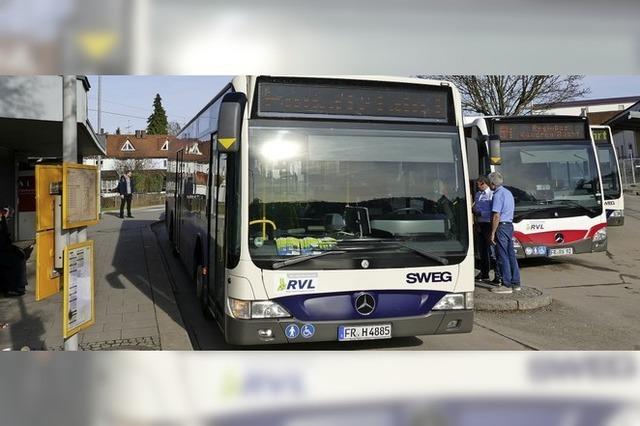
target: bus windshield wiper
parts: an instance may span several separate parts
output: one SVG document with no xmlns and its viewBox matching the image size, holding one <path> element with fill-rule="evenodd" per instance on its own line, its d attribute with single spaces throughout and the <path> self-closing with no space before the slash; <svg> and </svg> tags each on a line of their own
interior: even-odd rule
<svg viewBox="0 0 640 426">
<path fill-rule="evenodd" d="M 418 254 L 424 257 L 437 262 L 443 265 L 448 265 L 449 263 L 448 259 L 433 254 L 418 248 L 413 247 L 405 244 L 399 243 L 398 242 L 398 246 L 409 249 Z"/>
<path fill-rule="evenodd" d="M 514 214 L 514 219 L 522 219 L 527 217 L 535 213 L 541 212 L 544 211 L 553 210 L 557 209 L 558 206 L 554 206 L 548 205 L 542 208 L 537 208 L 525 211 L 520 213 L 516 212 Z"/>
<path fill-rule="evenodd" d="M 281 269 L 281 268 L 297 264 L 321 257 L 334 254 L 342 254 L 350 252 L 357 252 L 374 251 L 383 248 L 389 248 L 400 247 L 408 249 L 420 255 L 443 265 L 448 265 L 449 263 L 448 259 L 441 257 L 420 249 L 401 243 L 396 240 L 372 239 L 359 239 L 356 241 L 363 243 L 383 243 L 382 246 L 371 245 L 356 247 L 342 247 L 335 249 L 329 250 L 319 253 L 308 255 L 299 255 L 282 261 L 274 262 L 272 265 L 272 269 Z M 346 240 L 350 241 L 354 240 Z"/>
<path fill-rule="evenodd" d="M 386 243 L 390 243 L 385 247 L 400 247 L 408 249 L 412 251 L 417 254 L 434 261 L 443 265 L 448 265 L 449 263 L 448 259 L 438 256 L 424 250 L 414 247 L 408 245 L 403 243 L 396 239 L 379 239 L 375 240 L 370 238 L 369 242 Z M 360 241 L 365 241 L 364 239 Z"/>
<path fill-rule="evenodd" d="M 523 219 L 533 214 L 544 211 L 553 210 L 564 207 L 567 208 L 579 208 L 590 213 L 594 213 L 594 211 L 588 208 L 577 202 L 570 200 L 556 199 L 558 200 L 548 200 L 544 207 L 530 210 L 520 213 L 514 213 L 514 219 Z"/>
<path fill-rule="evenodd" d="M 347 250 L 330 250 L 320 253 L 308 255 L 301 255 L 290 258 L 282 261 L 274 262 L 272 265 L 272 269 L 279 269 L 288 266 L 297 264 L 328 255 L 337 254 L 343 254 L 347 252 Z"/>
<path fill-rule="evenodd" d="M 576 207 L 581 209 L 590 213 L 594 213 L 594 211 L 577 202 L 573 200 L 565 199 L 555 199 L 557 200 L 552 200 L 551 203 L 556 203 L 562 206 L 563 204 L 567 207 Z"/>
</svg>

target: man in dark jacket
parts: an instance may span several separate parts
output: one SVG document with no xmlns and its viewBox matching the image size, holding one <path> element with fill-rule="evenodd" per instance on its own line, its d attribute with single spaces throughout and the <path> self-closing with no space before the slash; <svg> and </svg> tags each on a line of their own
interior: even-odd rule
<svg viewBox="0 0 640 426">
<path fill-rule="evenodd" d="M 119 184 L 117 189 L 121 199 L 120 210 L 120 218 L 124 218 L 124 208 L 126 202 L 127 210 L 127 217 L 132 218 L 131 211 L 131 207 L 132 195 L 135 190 L 135 182 L 133 178 L 130 170 L 127 170 L 120 178 Z"/>
<path fill-rule="evenodd" d="M 6 219 L 11 213 L 11 209 L 7 208 L 0 208 L 0 288 L 5 295 L 10 296 L 21 296 L 25 294 L 25 286 L 27 285 L 26 272 L 26 257 L 24 252 L 19 248 L 13 245 L 10 236 Z"/>
</svg>

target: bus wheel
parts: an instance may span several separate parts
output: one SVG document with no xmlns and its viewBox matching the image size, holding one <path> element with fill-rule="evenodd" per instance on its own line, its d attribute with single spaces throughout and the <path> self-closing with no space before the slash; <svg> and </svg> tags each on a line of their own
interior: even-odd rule
<svg viewBox="0 0 640 426">
<path fill-rule="evenodd" d="M 213 317 L 209 308 L 208 299 L 208 284 L 203 273 L 203 266 L 199 265 L 196 272 L 196 292 L 197 298 L 199 302 L 201 310 L 205 319 L 209 320 L 213 318 Z"/>
</svg>

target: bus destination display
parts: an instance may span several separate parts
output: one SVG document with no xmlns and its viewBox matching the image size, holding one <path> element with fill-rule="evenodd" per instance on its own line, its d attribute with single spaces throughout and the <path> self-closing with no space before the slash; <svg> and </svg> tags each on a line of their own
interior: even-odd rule
<svg viewBox="0 0 640 426">
<path fill-rule="evenodd" d="M 280 82 L 268 82 L 264 81 L 259 83 L 258 102 L 258 116 L 263 117 L 336 118 L 426 122 L 435 123 L 447 123 L 449 114 L 448 95 L 446 89 L 413 87 L 383 87 L 360 85 Z"/>
<path fill-rule="evenodd" d="M 606 142 L 606 143 L 610 142 L 610 139 L 608 130 L 603 128 L 602 129 L 598 128 L 600 129 L 592 129 L 592 134 L 594 142 L 598 143 L 599 142 Z"/>
<path fill-rule="evenodd" d="M 581 140 L 586 139 L 584 122 L 558 122 L 554 123 L 495 123 L 495 132 L 499 137 L 501 141 L 516 141 L 539 140 Z"/>
</svg>

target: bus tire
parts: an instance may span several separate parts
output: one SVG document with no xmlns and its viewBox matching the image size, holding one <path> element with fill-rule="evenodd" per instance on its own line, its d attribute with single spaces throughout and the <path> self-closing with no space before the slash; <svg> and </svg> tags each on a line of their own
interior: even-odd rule
<svg viewBox="0 0 640 426">
<path fill-rule="evenodd" d="M 214 319 L 209 308 L 208 299 L 208 284 L 205 279 L 203 272 L 203 266 L 199 265 L 196 270 L 196 294 L 203 316 L 208 320 Z"/>
</svg>

